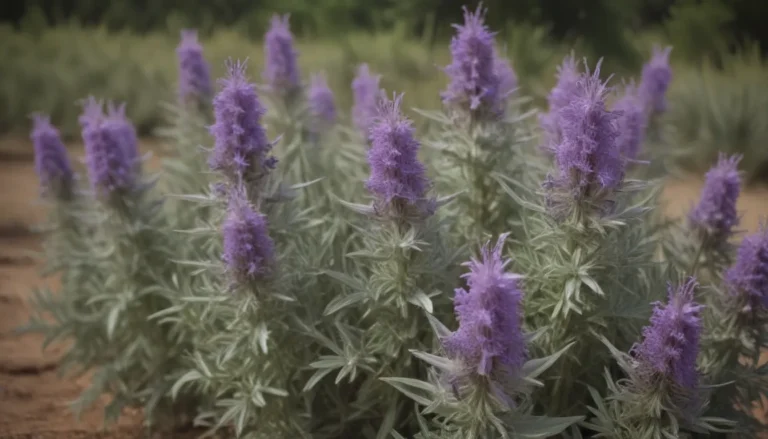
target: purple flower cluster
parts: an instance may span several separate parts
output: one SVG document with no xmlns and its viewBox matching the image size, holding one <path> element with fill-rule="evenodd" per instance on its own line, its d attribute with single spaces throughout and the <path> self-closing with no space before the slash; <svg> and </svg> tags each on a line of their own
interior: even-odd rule
<svg viewBox="0 0 768 439">
<path fill-rule="evenodd" d="M 619 134 L 617 142 L 621 151 L 625 158 L 632 160 L 636 159 L 643 141 L 647 125 L 646 114 L 643 103 L 634 84 L 630 83 L 625 88 L 624 94 L 615 104 L 612 110 L 619 115 L 618 124 Z"/>
<path fill-rule="evenodd" d="M 510 77 L 506 67 L 498 62 L 494 40 L 495 34 L 488 29 L 484 22 L 486 10 L 479 6 L 474 13 L 464 8 L 464 25 L 454 25 L 457 31 L 450 44 L 452 62 L 444 69 L 449 78 L 448 88 L 441 94 L 444 104 L 452 108 L 484 117 L 499 117 L 504 113 L 505 105 L 503 86 L 508 86 Z"/>
<path fill-rule="evenodd" d="M 502 100 L 506 100 L 518 87 L 518 78 L 509 60 L 496 54 L 494 61 L 494 67 L 495 73 L 498 79 L 498 85 L 499 95 Z"/>
<path fill-rule="evenodd" d="M 639 89 L 639 93 L 643 100 L 647 112 L 658 113 L 666 111 L 667 105 L 665 96 L 668 88 L 672 80 L 672 72 L 669 62 L 669 57 L 672 47 L 667 47 L 663 49 L 654 46 L 652 56 L 649 62 L 644 65 L 641 76 L 641 81 Z"/>
<path fill-rule="evenodd" d="M 337 114 L 335 99 L 332 91 L 329 87 L 325 76 L 321 74 L 316 74 L 312 76 L 310 86 L 307 95 L 309 109 L 312 116 L 321 127 L 327 127 L 332 125 L 336 122 Z"/>
<path fill-rule="evenodd" d="M 694 302 L 694 291 L 697 285 L 695 278 L 690 278 L 676 290 L 670 285 L 668 291 L 669 297 L 667 305 L 656 303 L 649 325 L 643 329 L 643 341 L 633 347 L 632 352 L 636 359 L 638 370 L 647 383 L 654 382 L 656 378 L 661 377 L 675 383 L 682 391 L 694 391 L 698 384 L 698 374 L 696 368 L 696 361 L 699 350 L 699 342 L 702 328 L 700 314 L 702 306 Z"/>
<path fill-rule="evenodd" d="M 741 178 L 738 170 L 739 156 L 727 157 L 721 153 L 717 164 L 707 172 L 705 184 L 698 204 L 689 212 L 689 220 L 694 228 L 715 241 L 710 244 L 725 243 L 733 233 L 733 229 L 739 222 L 739 217 L 737 211 L 737 201 L 740 193 L 741 183 Z"/>
<path fill-rule="evenodd" d="M 554 114 L 560 109 L 568 105 L 573 97 L 578 93 L 578 86 L 581 76 L 575 56 L 572 54 L 565 58 L 562 64 L 558 67 L 557 82 L 548 96 L 548 101 L 550 112 Z"/>
<path fill-rule="evenodd" d="M 273 168 L 277 161 L 272 157 L 267 157 L 273 146 L 268 137 L 260 121 L 266 112 L 257 95 L 254 85 L 248 82 L 246 75 L 246 64 L 229 62 L 228 67 L 228 76 L 220 81 L 222 88 L 213 101 L 215 123 L 209 129 L 215 140 L 215 144 L 209 162 L 212 169 L 224 172 L 228 177 L 237 181 L 250 172 L 258 172 L 266 168 Z"/>
<path fill-rule="evenodd" d="M 527 358 L 527 348 L 521 328 L 522 312 L 521 306 L 522 294 L 516 283 L 520 276 L 504 271 L 511 260 L 502 258 L 503 245 L 508 234 L 500 235 L 496 246 L 491 248 L 488 242 L 482 249 L 480 259 L 474 259 L 462 265 L 468 266 L 471 270 L 463 276 L 467 281 L 468 289 L 458 288 L 455 292 L 454 306 L 459 325 L 459 329 L 441 341 L 449 357 L 460 360 L 470 373 L 488 377 L 513 374 L 520 370 Z"/>
<path fill-rule="evenodd" d="M 768 307 L 768 224 L 763 224 L 758 232 L 743 239 L 738 250 L 735 264 L 725 272 L 725 281 L 731 293 L 735 295 L 747 295 L 752 306 Z"/>
<path fill-rule="evenodd" d="M 555 112 L 551 113 L 555 124 L 552 128 L 558 130 L 551 135 L 558 139 L 558 143 L 552 146 L 562 185 L 582 193 L 588 188 L 596 186 L 603 189 L 614 189 L 623 181 L 625 162 L 617 143 L 619 133 L 616 113 L 607 110 L 605 105 L 606 85 L 600 78 L 600 63 L 593 73 L 586 72 L 578 77 L 575 84 L 556 92 L 568 94 L 564 96 L 556 96 Z"/>
<path fill-rule="evenodd" d="M 33 119 L 33 127 L 30 137 L 33 143 L 35 158 L 35 169 L 38 176 L 43 194 L 48 194 L 62 190 L 68 191 L 74 179 L 74 174 L 66 148 L 61 139 L 58 129 L 51 124 L 49 117 L 41 114 L 34 114 Z"/>
<path fill-rule="evenodd" d="M 132 162 L 135 166 L 139 164 L 140 158 L 138 147 L 138 137 L 134 126 L 127 117 L 125 110 L 125 103 L 116 105 L 110 101 L 107 105 L 107 118 L 113 125 L 119 139 L 120 139 L 124 153 L 128 160 Z"/>
<path fill-rule="evenodd" d="M 297 59 L 298 54 L 294 47 L 293 37 L 290 28 L 288 15 L 282 16 L 274 15 L 271 20 L 270 27 L 265 36 L 265 69 L 262 76 L 273 91 L 283 94 L 292 92 L 301 86 Z"/>
<path fill-rule="evenodd" d="M 179 78 L 178 91 L 179 99 L 183 102 L 189 99 L 206 100 L 212 95 L 213 91 L 209 66 L 203 55 L 203 49 L 198 40 L 196 30 L 185 29 L 181 31 L 181 41 L 176 50 L 179 68 Z"/>
<path fill-rule="evenodd" d="M 268 233 L 266 218 L 251 207 L 243 190 L 235 190 L 230 192 L 229 206 L 226 218 L 222 226 L 223 244 L 223 260 L 235 284 L 242 285 L 268 275 L 274 261 L 274 243 Z"/>
<path fill-rule="evenodd" d="M 82 137 L 84 142 L 86 163 L 93 190 L 102 195 L 108 195 L 114 192 L 132 189 L 136 183 L 138 154 L 136 135 L 132 125 L 125 116 L 123 107 L 110 106 L 108 115 L 103 112 L 103 104 L 90 97 L 85 104 L 83 113 L 79 118 L 82 130 Z"/>
<path fill-rule="evenodd" d="M 547 97 L 549 109 L 549 113 L 540 115 L 539 120 L 541 126 L 546 136 L 547 142 L 544 146 L 546 150 L 553 150 L 560 140 L 559 126 L 557 117 L 559 111 L 570 103 L 573 97 L 577 95 L 580 75 L 575 57 L 572 54 L 565 58 L 562 64 L 558 67 L 557 82 Z"/>
<path fill-rule="evenodd" d="M 357 70 L 357 74 L 352 83 L 352 88 L 354 100 L 354 105 L 352 110 L 353 116 L 353 121 L 358 130 L 366 137 L 377 111 L 377 101 L 381 94 L 380 81 L 380 75 L 373 75 L 370 70 L 367 64 L 361 64 Z"/>
<path fill-rule="evenodd" d="M 367 187 L 377 198 L 380 203 L 387 205 L 395 200 L 414 205 L 424 198 L 429 185 L 424 165 L 418 161 L 418 152 L 420 145 L 416 139 L 414 129 L 410 120 L 403 116 L 400 110 L 402 94 L 390 100 L 383 96 L 377 107 L 378 112 L 369 133 L 371 147 L 368 153 L 368 160 L 371 170 L 371 174 L 367 182 Z"/>
</svg>

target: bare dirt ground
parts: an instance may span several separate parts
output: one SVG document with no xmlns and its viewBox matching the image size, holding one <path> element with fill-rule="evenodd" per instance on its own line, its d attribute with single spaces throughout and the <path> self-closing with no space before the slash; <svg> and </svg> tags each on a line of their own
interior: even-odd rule
<svg viewBox="0 0 768 439">
<path fill-rule="evenodd" d="M 10 147 L 0 144 L 0 439 L 130 439 L 147 437 L 142 425 L 141 412 L 127 411 L 117 425 L 102 430 L 101 418 L 104 402 L 83 414 L 77 423 L 68 406 L 86 385 L 88 377 L 73 380 L 59 377 L 56 372 L 57 360 L 62 351 L 61 347 L 53 347 L 45 352 L 41 352 L 41 337 L 34 335 L 17 335 L 14 328 L 26 323 L 29 316 L 29 294 L 34 287 L 55 283 L 55 280 L 40 279 L 39 267 L 34 260 L 25 255 L 24 251 L 40 249 L 39 238 L 26 232 L 26 228 L 41 221 L 45 214 L 41 206 L 35 204 L 38 192 L 37 180 L 29 152 L 31 146 L 24 140 L 15 143 Z M 668 212 L 675 216 L 684 214 L 697 199 L 701 185 L 700 177 L 669 184 L 664 193 Z M 759 217 L 768 217 L 768 188 L 746 190 L 739 200 L 739 209 L 745 214 L 741 226 L 748 231 L 756 231 Z M 164 433 L 155 437 L 174 438 L 195 437 L 189 433 Z M 77 157 L 82 157 L 82 149 L 73 149 L 72 153 Z"/>
</svg>

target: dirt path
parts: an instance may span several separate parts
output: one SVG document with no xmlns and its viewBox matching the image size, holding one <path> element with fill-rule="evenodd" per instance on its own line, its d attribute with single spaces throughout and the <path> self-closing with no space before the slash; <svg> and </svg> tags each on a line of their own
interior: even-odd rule
<svg viewBox="0 0 768 439">
<path fill-rule="evenodd" d="M 52 285 L 56 280 L 41 280 L 38 274 L 39 266 L 22 252 L 29 250 L 38 250 L 40 245 L 38 238 L 24 233 L 25 226 L 37 223 L 44 218 L 44 209 L 34 203 L 37 198 L 37 180 L 28 154 L 14 155 L 14 151 L 28 151 L 30 147 L 26 142 L 21 142 L 13 148 L 0 147 L 4 152 L 0 162 L 0 439 L 94 439 L 98 438 L 127 439 L 147 437 L 141 425 L 141 413 L 128 410 L 117 425 L 101 431 L 101 419 L 104 402 L 85 413 L 77 424 L 66 403 L 74 400 L 87 383 L 87 377 L 74 380 L 58 378 L 55 368 L 62 348 L 40 352 L 41 337 L 34 335 L 19 336 L 13 332 L 15 328 L 27 322 L 29 311 L 28 297 L 35 286 Z M 684 214 L 697 197 L 701 183 L 698 179 L 670 185 L 665 192 L 665 200 L 672 215 Z M 756 230 L 759 216 L 768 216 L 768 189 L 747 191 L 740 199 L 739 208 L 744 212 L 743 229 Z M 174 433 L 163 437 L 181 438 L 194 436 L 187 434 Z M 73 150 L 74 155 L 81 155 L 82 150 Z"/>
</svg>

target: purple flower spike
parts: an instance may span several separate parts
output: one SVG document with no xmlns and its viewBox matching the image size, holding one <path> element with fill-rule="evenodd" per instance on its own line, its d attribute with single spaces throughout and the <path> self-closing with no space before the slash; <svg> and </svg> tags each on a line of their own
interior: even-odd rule
<svg viewBox="0 0 768 439">
<path fill-rule="evenodd" d="M 135 128 L 126 115 L 125 108 L 125 103 L 117 105 L 111 102 L 107 106 L 107 118 L 113 126 L 116 134 L 124 151 L 126 159 L 134 165 L 138 165 L 140 158 L 138 146 L 138 137 Z"/>
<path fill-rule="evenodd" d="M 215 140 L 214 148 L 209 161 L 211 168 L 222 172 L 235 182 L 251 171 L 260 171 L 264 168 L 274 168 L 275 160 L 268 155 L 273 146 L 268 137 L 260 121 L 266 112 L 257 95 L 254 85 L 248 82 L 246 75 L 246 63 L 228 62 L 228 76 L 220 80 L 222 88 L 213 101 L 215 123 L 209 129 Z"/>
<path fill-rule="evenodd" d="M 643 141 L 646 128 L 646 115 L 642 101 L 637 92 L 637 88 L 631 83 L 626 86 L 624 95 L 618 100 L 614 106 L 613 111 L 619 114 L 618 124 L 619 134 L 617 142 L 625 158 L 632 160 L 636 159 Z"/>
<path fill-rule="evenodd" d="M 665 94 L 672 80 L 672 71 L 669 62 L 669 57 L 672 47 L 667 47 L 663 49 L 654 46 L 652 56 L 650 60 L 643 68 L 641 78 L 641 83 L 639 89 L 640 94 L 644 100 L 645 107 L 647 112 L 660 113 L 666 111 L 667 106 Z"/>
<path fill-rule="evenodd" d="M 61 139 L 58 129 L 51 124 L 48 116 L 36 113 L 33 117 L 33 129 L 30 136 L 33 143 L 35 158 L 35 169 L 40 181 L 42 193 L 48 195 L 51 191 L 68 190 L 74 179 L 74 174 L 66 148 Z"/>
<path fill-rule="evenodd" d="M 109 195 L 113 192 L 132 189 L 137 178 L 135 157 L 132 153 L 129 144 L 131 138 L 126 127 L 126 123 L 130 123 L 113 115 L 105 115 L 103 111 L 103 104 L 91 97 L 86 101 L 83 113 L 79 118 L 82 129 L 82 137 L 84 142 L 86 163 L 93 190 L 102 195 Z"/>
<path fill-rule="evenodd" d="M 586 72 L 580 76 L 567 104 L 557 110 L 555 118 L 559 131 L 559 143 L 554 147 L 555 159 L 560 172 L 560 177 L 571 188 L 583 190 L 590 186 L 596 185 L 604 189 L 615 189 L 623 180 L 625 163 L 616 142 L 619 135 L 617 124 L 618 115 L 607 110 L 605 105 L 606 85 L 600 78 L 600 62 L 593 73 Z"/>
<path fill-rule="evenodd" d="M 418 152 L 420 145 L 415 136 L 411 121 L 402 115 L 400 109 L 402 94 L 389 101 L 384 95 L 378 105 L 377 117 L 369 132 L 369 136 L 371 147 L 368 153 L 368 159 L 371 171 L 367 186 L 368 190 L 372 192 L 382 204 L 390 204 L 393 200 L 404 201 L 409 204 L 414 205 L 424 198 L 428 187 L 428 181 L 425 175 L 425 167 L 418 159 Z"/>
<path fill-rule="evenodd" d="M 366 136 L 377 113 L 377 101 L 381 93 L 380 84 L 380 75 L 372 75 L 367 64 L 363 64 L 358 67 L 357 74 L 352 83 L 352 87 L 354 100 L 353 113 L 353 121 L 358 130 Z"/>
<path fill-rule="evenodd" d="M 222 226 L 223 246 L 223 260 L 236 285 L 242 285 L 268 275 L 274 261 L 274 243 L 268 233 L 267 222 L 265 216 L 255 211 L 247 201 L 243 189 L 230 192 L 231 197 L 226 218 Z"/>
<path fill-rule="evenodd" d="M 553 151 L 556 146 L 560 141 L 559 122 L 557 118 L 558 113 L 562 108 L 566 107 L 577 94 L 579 87 L 580 74 L 578 70 L 578 65 L 573 53 L 565 58 L 562 64 L 558 67 L 557 82 L 548 96 L 549 113 L 540 115 L 539 120 L 540 124 L 546 135 L 546 143 L 543 149 Z"/>
<path fill-rule="evenodd" d="M 656 303 L 650 323 L 643 331 L 643 341 L 633 347 L 632 352 L 636 359 L 638 370 L 647 383 L 653 382 L 655 377 L 663 377 L 677 384 L 682 391 L 694 392 L 698 384 L 698 374 L 696 370 L 696 361 L 699 350 L 699 342 L 702 329 L 700 315 L 703 306 L 694 302 L 694 291 L 697 285 L 695 278 L 690 278 L 676 290 L 670 285 L 668 289 L 669 298 L 667 304 Z"/>
<path fill-rule="evenodd" d="M 735 264 L 725 272 L 725 281 L 731 293 L 735 295 L 747 295 L 752 306 L 768 307 L 768 224 L 762 224 L 758 232 L 743 239 L 738 250 Z"/>
<path fill-rule="evenodd" d="M 188 99 L 192 99 L 207 100 L 213 93 L 209 66 L 203 55 L 203 49 L 198 41 L 197 30 L 186 29 L 181 31 L 181 42 L 176 50 L 179 68 L 179 78 L 178 91 L 179 97 L 182 102 Z"/>
<path fill-rule="evenodd" d="M 491 248 L 489 242 L 483 247 L 480 259 L 474 259 L 462 265 L 469 267 L 470 271 L 461 277 L 467 279 L 468 289 L 459 288 L 455 290 L 454 306 L 460 328 L 442 341 L 449 356 L 460 360 L 470 373 L 488 377 L 516 373 L 527 359 L 527 349 L 521 327 L 522 311 L 521 307 L 522 295 L 516 282 L 521 276 L 506 272 L 505 269 L 511 260 L 502 258 L 503 244 L 508 235 L 504 234 L 499 237 L 495 247 Z"/>
<path fill-rule="evenodd" d="M 740 193 L 741 183 L 741 177 L 737 166 L 742 157 L 738 156 L 727 157 L 721 153 L 717 164 L 707 172 L 704 186 L 698 205 L 693 208 L 689 215 L 689 220 L 693 227 L 716 241 L 715 243 L 725 243 L 733 233 L 733 229 L 739 222 L 737 210 L 737 201 Z"/>
<path fill-rule="evenodd" d="M 308 103 L 311 114 L 321 126 L 326 127 L 332 125 L 336 122 L 337 115 L 335 99 L 332 91 L 329 87 L 325 76 L 320 74 L 315 74 L 312 77 L 308 94 Z"/>
<path fill-rule="evenodd" d="M 289 93 L 300 87 L 300 78 L 297 60 L 298 54 L 294 47 L 293 37 L 291 33 L 288 15 L 282 16 L 274 15 L 271 20 L 271 26 L 265 36 L 265 69 L 263 73 L 264 79 L 273 91 L 281 93 Z"/>
<path fill-rule="evenodd" d="M 486 11 L 480 4 L 474 13 L 464 8 L 464 24 L 452 26 L 458 30 L 451 42 L 450 47 L 453 62 L 444 69 L 450 80 L 448 87 L 441 95 L 444 103 L 448 106 L 461 111 L 499 116 L 504 112 L 504 102 L 500 87 L 500 79 L 497 72 L 496 50 L 494 44 L 495 33 L 490 32 L 484 22 Z"/>
<path fill-rule="evenodd" d="M 494 70 L 499 82 L 499 94 L 501 99 L 506 99 L 518 88 L 518 78 L 509 60 L 505 58 L 501 57 L 496 54 L 494 62 Z"/>
<path fill-rule="evenodd" d="M 555 112 L 568 105 L 573 97 L 578 93 L 579 81 L 581 77 L 575 56 L 572 54 L 565 58 L 563 62 L 558 68 L 557 83 L 548 96 L 548 101 L 550 112 Z"/>
</svg>

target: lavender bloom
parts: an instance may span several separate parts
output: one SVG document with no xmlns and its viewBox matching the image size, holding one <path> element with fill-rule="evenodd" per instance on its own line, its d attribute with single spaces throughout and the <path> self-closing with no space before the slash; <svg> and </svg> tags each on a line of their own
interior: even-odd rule
<svg viewBox="0 0 768 439">
<path fill-rule="evenodd" d="M 135 128 L 126 115 L 125 110 L 125 103 L 116 106 L 111 101 L 107 106 L 107 117 L 111 124 L 113 124 L 116 135 L 122 146 L 126 159 L 134 165 L 138 165 L 140 158 L 138 147 L 138 137 Z"/>
<path fill-rule="evenodd" d="M 114 192 L 131 189 L 134 185 L 137 177 L 134 158 L 130 154 L 130 150 L 127 146 L 130 139 L 127 135 L 128 131 L 125 126 L 126 122 L 104 114 L 102 103 L 97 101 L 93 98 L 89 98 L 85 104 L 83 113 L 79 118 L 82 129 L 82 136 L 85 147 L 85 159 L 92 186 L 95 191 L 103 195 L 108 195 Z"/>
<path fill-rule="evenodd" d="M 738 170 L 739 156 L 733 156 L 729 158 L 721 154 L 717 164 L 707 172 L 704 186 L 698 205 L 693 208 L 689 214 L 689 220 L 694 228 L 719 242 L 726 242 L 732 234 L 732 230 L 739 222 L 736 206 L 740 192 L 741 178 Z"/>
<path fill-rule="evenodd" d="M 382 92 L 379 85 L 380 79 L 380 75 L 372 75 L 367 64 L 362 64 L 358 67 L 357 74 L 352 83 L 352 87 L 354 99 L 353 114 L 353 121 L 358 130 L 366 135 L 376 114 L 377 108 L 377 100 Z"/>
<path fill-rule="evenodd" d="M 695 390 L 698 384 L 698 375 L 696 369 L 696 361 L 699 350 L 699 341 L 702 328 L 700 317 L 702 306 L 694 302 L 694 291 L 697 285 L 695 278 L 690 278 L 675 291 L 670 284 L 668 291 L 669 297 L 667 305 L 656 303 L 650 323 L 643 331 L 643 341 L 633 347 L 632 352 L 637 361 L 637 366 L 641 376 L 650 382 L 660 376 L 674 382 L 681 389 L 689 392 Z"/>
<path fill-rule="evenodd" d="M 560 136 L 557 115 L 559 110 L 567 106 L 578 93 L 580 76 L 575 58 L 572 54 L 565 58 L 562 64 L 558 67 L 557 82 L 548 96 L 549 113 L 540 115 L 539 120 L 540 124 L 544 131 L 547 138 L 547 143 L 544 150 L 553 150 L 560 140 Z"/>
<path fill-rule="evenodd" d="M 227 216 L 222 226 L 223 246 L 223 260 L 235 283 L 241 285 L 268 275 L 274 260 L 274 243 L 268 233 L 266 217 L 255 211 L 248 203 L 243 189 L 232 191 Z"/>
<path fill-rule="evenodd" d="M 672 72 L 669 62 L 669 56 L 672 48 L 668 47 L 661 49 L 654 47 L 652 56 L 650 61 L 644 65 L 641 76 L 641 83 L 639 89 L 640 94 L 643 98 L 646 110 L 648 112 L 660 113 L 665 111 L 667 106 L 665 95 L 670 83 L 672 79 Z"/>
<path fill-rule="evenodd" d="M 555 159 L 560 172 L 560 177 L 565 185 L 582 191 L 594 185 L 604 189 L 615 189 L 623 180 L 625 163 L 616 142 L 619 135 L 617 124 L 618 115 L 607 110 L 605 104 L 606 84 L 599 78 L 600 66 L 599 62 L 593 74 L 587 72 L 579 77 L 575 86 L 570 93 L 570 101 L 554 113 L 559 131 L 559 143 L 554 147 Z"/>
<path fill-rule="evenodd" d="M 643 141 L 646 128 L 646 115 L 642 101 L 637 93 L 637 89 L 633 83 L 626 86 L 624 95 L 614 104 L 613 111 L 619 114 L 618 125 L 619 133 L 617 142 L 622 153 L 629 160 L 636 159 Z"/>
<path fill-rule="evenodd" d="M 461 277 L 466 278 L 469 289 L 457 288 L 454 304 L 456 314 L 460 328 L 442 341 L 449 356 L 459 360 L 474 374 L 485 376 L 514 373 L 518 371 L 527 359 L 527 349 L 521 327 L 521 308 L 522 294 L 517 285 L 518 275 L 509 273 L 504 270 L 511 260 L 502 258 L 502 248 L 508 233 L 499 237 L 495 247 L 491 250 L 489 242 L 483 247 L 480 260 L 474 259 L 462 265 L 470 267 L 470 271 Z"/>
<path fill-rule="evenodd" d="M 215 123 L 209 129 L 215 140 L 214 148 L 209 161 L 210 168 L 223 172 L 235 180 L 241 178 L 249 171 L 260 170 L 264 167 L 273 168 L 276 163 L 274 159 L 267 157 L 273 145 L 269 141 L 265 130 L 260 122 L 266 111 L 259 99 L 253 85 L 247 81 L 245 63 L 233 63 L 228 63 L 228 76 L 220 80 L 222 88 L 213 101 Z"/>
<path fill-rule="evenodd" d="M 308 103 L 310 111 L 312 115 L 320 125 L 326 127 L 334 124 L 337 117 L 336 106 L 334 96 L 332 91 L 329 87 L 326 78 L 322 75 L 316 74 L 312 76 L 310 87 L 308 91 Z"/>
<path fill-rule="evenodd" d="M 265 37 L 265 69 L 262 76 L 272 90 L 281 93 L 288 93 L 300 87 L 300 78 L 297 60 L 298 52 L 294 49 L 293 38 L 291 33 L 288 15 L 282 16 L 274 15 L 271 20 L 271 26 Z"/>
<path fill-rule="evenodd" d="M 501 57 L 496 54 L 494 61 L 494 70 L 499 82 L 499 92 L 500 98 L 505 99 L 509 97 L 518 87 L 518 78 L 509 60 L 505 58 Z"/>
<path fill-rule="evenodd" d="M 768 224 L 763 224 L 757 233 L 744 238 L 738 250 L 735 264 L 725 272 L 725 282 L 731 293 L 735 295 L 744 294 L 750 299 L 750 304 L 754 307 L 760 306 L 768 308 Z"/>
<path fill-rule="evenodd" d="M 478 6 L 477 10 L 473 13 L 464 7 L 464 25 L 454 25 L 458 32 L 453 38 L 450 45 L 453 62 L 444 69 L 450 80 L 448 87 L 441 95 L 444 104 L 465 111 L 498 116 L 504 112 L 504 102 L 500 87 L 500 80 L 497 70 L 496 53 L 494 45 L 494 39 L 495 33 L 490 32 L 484 23 L 486 10 Z"/>
<path fill-rule="evenodd" d="M 213 94 L 209 66 L 203 55 L 203 48 L 199 43 L 197 37 L 197 31 L 187 29 L 181 31 L 181 42 L 176 50 L 179 68 L 179 76 L 178 93 L 180 100 L 184 101 L 191 98 L 202 99 L 207 99 Z"/>
<path fill-rule="evenodd" d="M 378 199 L 379 203 L 388 204 L 395 200 L 404 201 L 412 205 L 423 199 L 428 187 L 428 181 L 425 175 L 425 167 L 418 159 L 418 152 L 420 145 L 415 136 L 411 121 L 402 115 L 400 111 L 402 94 L 390 100 L 383 96 L 377 107 L 378 114 L 369 132 L 371 147 L 368 153 L 368 160 L 371 170 L 371 174 L 367 183 L 367 187 Z"/>
<path fill-rule="evenodd" d="M 72 169 L 66 148 L 61 140 L 58 129 L 51 124 L 49 117 L 41 114 L 34 114 L 33 119 L 33 129 L 30 136 L 33 143 L 35 158 L 35 169 L 40 181 L 41 189 L 44 194 L 61 189 L 66 191 L 74 179 L 74 173 Z"/>
</svg>

